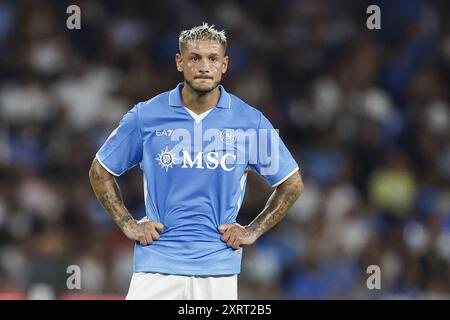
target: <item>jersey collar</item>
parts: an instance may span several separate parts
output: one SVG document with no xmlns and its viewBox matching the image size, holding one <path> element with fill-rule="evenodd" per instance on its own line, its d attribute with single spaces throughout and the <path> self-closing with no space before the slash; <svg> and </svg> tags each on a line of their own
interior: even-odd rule
<svg viewBox="0 0 450 320">
<path fill-rule="evenodd" d="M 169 106 L 176 107 L 183 107 L 183 103 L 181 97 L 181 90 L 185 84 L 182 82 L 178 84 L 176 88 L 175 88 L 169 92 L 169 103 L 168 101 Z M 219 100 L 216 106 L 220 108 L 231 109 L 231 98 L 230 94 L 226 92 L 226 91 L 222 85 L 219 85 L 219 89 L 221 93 Z"/>
</svg>

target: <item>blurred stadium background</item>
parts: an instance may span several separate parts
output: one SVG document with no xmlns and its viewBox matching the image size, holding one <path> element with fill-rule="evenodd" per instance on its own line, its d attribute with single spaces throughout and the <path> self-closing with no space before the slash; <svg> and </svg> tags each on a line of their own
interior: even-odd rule
<svg viewBox="0 0 450 320">
<path fill-rule="evenodd" d="M 305 182 L 305 192 L 282 223 L 246 250 L 239 285 L 241 299 L 450 299 L 450 95 L 450 3 L 446 1 L 357 1 L 307 0 L 192 1 L 176 0 L 154 1 L 52 1 L 0 0 L 0 298 L 33 299 L 122 298 L 126 294 L 132 270 L 132 246 L 96 201 L 88 181 L 88 169 L 96 151 L 122 116 L 133 104 L 174 87 L 181 79 L 174 66 L 178 32 L 205 21 L 227 31 L 231 66 L 223 81 L 227 89 L 262 110 L 280 131 L 299 163 Z M 239 222 L 248 223 L 263 207 L 271 191 L 260 178 L 251 175 Z M 135 169 L 119 179 L 127 206 L 139 218 L 144 215 L 141 173 Z M 366 29 L 366 9 L 371 3 L 381 6 L 381 30 L 371 31 Z M 71 4 L 79 5 L 82 13 L 81 30 L 68 31 L 66 8 Z M 381 290 L 367 290 L 367 266 L 374 264 L 381 267 Z M 66 268 L 75 264 L 81 267 L 81 290 L 68 290 Z M 190 187 L 183 180 L 179 187 Z"/>
</svg>

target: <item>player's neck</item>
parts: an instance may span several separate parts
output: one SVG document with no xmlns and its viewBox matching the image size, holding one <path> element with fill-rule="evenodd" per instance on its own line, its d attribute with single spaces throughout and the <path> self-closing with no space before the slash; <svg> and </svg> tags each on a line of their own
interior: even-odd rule
<svg viewBox="0 0 450 320">
<path fill-rule="evenodd" d="M 213 108 L 217 103 L 220 97 L 220 90 L 218 86 L 210 92 L 204 94 L 200 94 L 192 89 L 186 84 L 181 91 L 181 95 L 184 106 L 192 111 L 197 114 L 203 113 Z"/>
</svg>

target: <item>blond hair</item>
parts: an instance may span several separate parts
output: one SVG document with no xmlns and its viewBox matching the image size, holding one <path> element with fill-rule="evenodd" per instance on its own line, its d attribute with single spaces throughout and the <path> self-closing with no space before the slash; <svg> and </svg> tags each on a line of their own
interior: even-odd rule
<svg viewBox="0 0 450 320">
<path fill-rule="evenodd" d="M 214 25 L 209 26 L 207 23 L 204 23 L 200 26 L 196 26 L 188 30 L 184 30 L 180 32 L 179 39 L 179 47 L 180 53 L 184 49 L 189 41 L 201 40 L 205 40 L 216 41 L 220 43 L 226 52 L 227 41 L 226 36 L 224 30 L 220 31 L 217 30 Z"/>
</svg>

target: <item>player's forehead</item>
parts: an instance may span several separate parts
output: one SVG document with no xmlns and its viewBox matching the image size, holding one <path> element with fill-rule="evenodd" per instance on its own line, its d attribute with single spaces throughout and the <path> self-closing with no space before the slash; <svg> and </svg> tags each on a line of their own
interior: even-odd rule
<svg viewBox="0 0 450 320">
<path fill-rule="evenodd" d="M 224 49 L 220 43 L 219 41 L 211 40 L 191 40 L 186 43 L 186 45 L 184 49 L 185 53 L 194 53 L 203 55 L 214 54 L 222 54 L 224 53 Z"/>
</svg>

